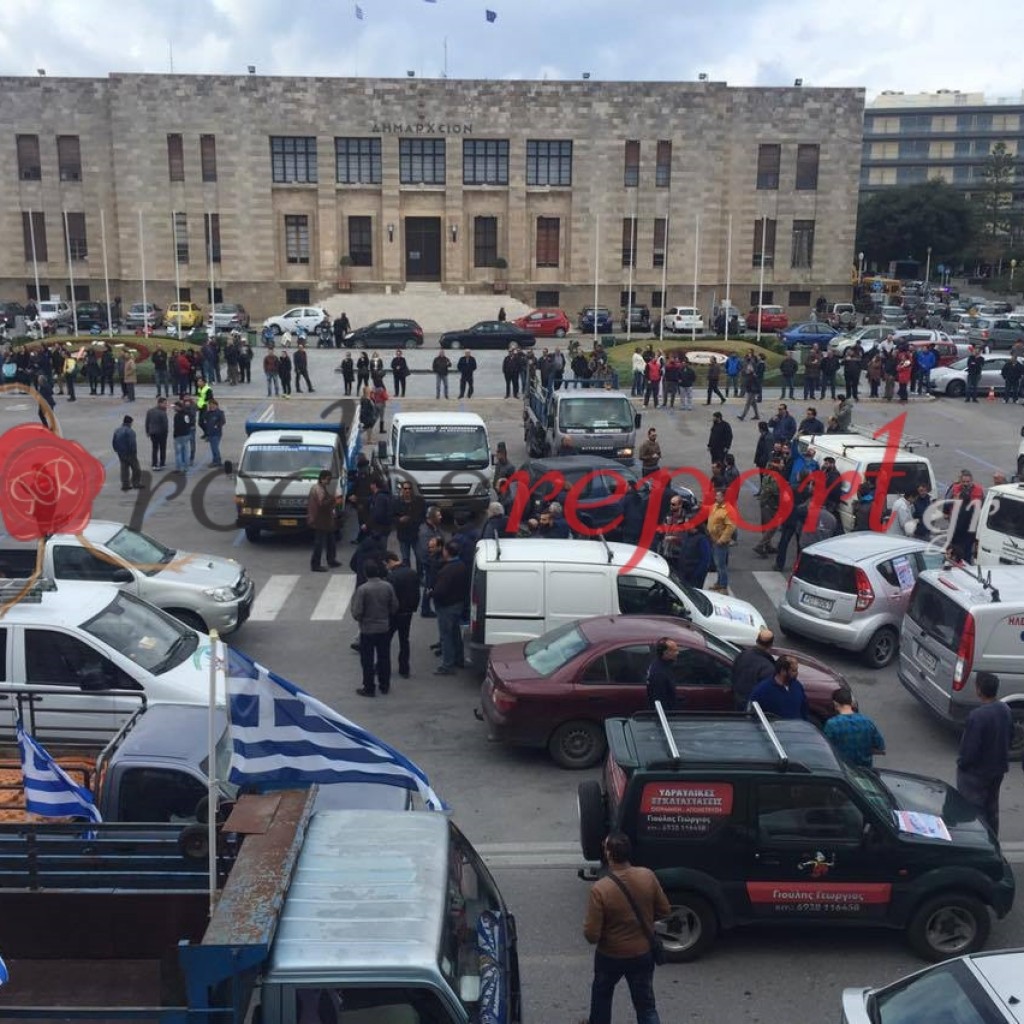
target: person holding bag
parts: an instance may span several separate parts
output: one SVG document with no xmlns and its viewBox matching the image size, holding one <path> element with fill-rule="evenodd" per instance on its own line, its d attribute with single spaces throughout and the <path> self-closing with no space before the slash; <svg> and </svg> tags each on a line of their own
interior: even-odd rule
<svg viewBox="0 0 1024 1024">
<path fill-rule="evenodd" d="M 623 832 L 613 832 L 606 837 L 603 848 L 609 872 L 591 887 L 583 932 L 588 942 L 596 946 L 589 1018 L 579 1024 L 611 1024 L 611 1012 L 615 987 L 622 977 L 626 977 L 638 1024 L 660 1024 L 653 988 L 654 966 L 663 961 L 661 944 L 654 931 L 654 922 L 671 914 L 670 904 L 655 874 L 650 869 L 630 865 L 631 842 Z"/>
</svg>

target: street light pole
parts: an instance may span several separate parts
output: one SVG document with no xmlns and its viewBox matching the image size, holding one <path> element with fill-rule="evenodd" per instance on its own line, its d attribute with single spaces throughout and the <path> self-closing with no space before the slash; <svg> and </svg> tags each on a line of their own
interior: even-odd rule
<svg viewBox="0 0 1024 1024">
<path fill-rule="evenodd" d="M 930 278 L 930 271 L 932 247 L 928 245 L 927 251 L 925 282 L 926 292 Z"/>
</svg>

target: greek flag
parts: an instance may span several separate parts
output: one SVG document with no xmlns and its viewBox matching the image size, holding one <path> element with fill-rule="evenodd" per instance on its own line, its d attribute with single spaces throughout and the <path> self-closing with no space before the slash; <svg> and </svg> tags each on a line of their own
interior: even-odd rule
<svg viewBox="0 0 1024 1024">
<path fill-rule="evenodd" d="M 9 981 L 9 973 L 5 964 L 2 958 L 0 958 L 0 986 Z"/>
<path fill-rule="evenodd" d="M 93 801 L 92 793 L 78 785 L 67 775 L 38 742 L 26 733 L 19 717 L 16 726 L 17 741 L 20 751 L 24 785 L 26 811 L 42 816 L 87 818 L 95 822 L 103 821 Z"/>
<path fill-rule="evenodd" d="M 307 693 L 232 648 L 227 648 L 227 684 L 232 751 L 229 779 L 234 784 L 256 784 L 276 788 L 350 782 L 387 785 L 417 791 L 431 810 L 445 809 L 444 803 L 433 791 L 424 772 L 406 757 Z"/>
</svg>

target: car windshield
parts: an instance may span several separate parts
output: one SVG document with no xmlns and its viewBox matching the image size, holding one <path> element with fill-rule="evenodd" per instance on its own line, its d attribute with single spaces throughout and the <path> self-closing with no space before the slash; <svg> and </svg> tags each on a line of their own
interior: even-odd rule
<svg viewBox="0 0 1024 1024">
<path fill-rule="evenodd" d="M 1012 538 L 1024 540 L 1024 503 L 1006 494 L 999 494 L 992 499 L 986 525 L 988 529 Z"/>
<path fill-rule="evenodd" d="M 274 478 L 290 477 L 316 479 L 322 469 L 332 470 L 334 449 L 328 446 L 260 444 L 245 447 L 239 468 L 239 475 L 252 477 L 259 476 Z"/>
<path fill-rule="evenodd" d="M 403 426 L 400 430 L 398 446 L 398 465 L 405 470 L 460 468 L 481 470 L 490 467 L 490 457 L 486 430 L 483 426 L 471 424 L 429 424 Z"/>
<path fill-rule="evenodd" d="M 103 611 L 84 623 L 81 628 L 153 675 L 159 675 L 184 662 L 197 648 L 199 639 L 196 633 L 166 613 L 125 592 L 120 592 Z"/>
<path fill-rule="evenodd" d="M 559 402 L 559 430 L 564 431 L 579 431 L 612 430 L 624 432 L 633 430 L 634 416 L 633 409 L 628 399 L 623 396 L 603 396 L 599 398 L 569 398 Z"/>
<path fill-rule="evenodd" d="M 563 666 L 589 647 L 588 641 L 575 623 L 569 623 L 528 642 L 524 649 L 526 660 L 530 667 L 540 675 L 549 675 Z"/>
<path fill-rule="evenodd" d="M 688 597 L 700 615 L 707 617 L 713 613 L 714 607 L 706 593 L 685 583 L 670 562 L 669 567 L 669 575 L 674 584 Z"/>
<path fill-rule="evenodd" d="M 898 808 L 897 802 L 875 772 L 865 768 L 847 765 L 846 770 L 848 775 L 855 786 L 879 813 L 883 819 L 891 821 L 893 812 Z"/>
<path fill-rule="evenodd" d="M 148 575 L 153 575 L 160 571 L 160 567 L 171 561 L 177 552 L 143 534 L 124 526 L 105 544 L 114 554 L 134 566 L 148 566 L 143 571 Z"/>
<path fill-rule="evenodd" d="M 991 998 L 961 961 L 953 961 L 933 968 L 868 997 L 868 1013 L 872 1024 L 916 1024 L 921 1021 L 942 1022 L 948 1021 L 957 1024 L 1002 1024 L 1008 1019 L 994 1006 Z"/>
<path fill-rule="evenodd" d="M 929 491 L 933 490 L 931 478 L 927 464 L 923 462 L 897 462 L 892 465 L 887 488 L 887 496 L 898 495 L 902 494 L 909 490 L 916 491 L 919 486 L 925 486 Z M 868 463 L 865 476 L 869 481 L 876 482 L 879 478 L 882 467 L 882 463 Z"/>
<path fill-rule="evenodd" d="M 919 580 L 912 593 L 910 604 L 907 613 L 908 617 L 921 628 L 923 632 L 951 651 L 957 651 L 967 615 L 966 610 L 928 581 Z"/>
</svg>

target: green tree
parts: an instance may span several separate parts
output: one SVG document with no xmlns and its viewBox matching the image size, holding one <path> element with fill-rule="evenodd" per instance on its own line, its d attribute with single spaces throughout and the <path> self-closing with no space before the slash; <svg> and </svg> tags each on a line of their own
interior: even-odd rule
<svg viewBox="0 0 1024 1024">
<path fill-rule="evenodd" d="M 865 254 L 866 263 L 885 267 L 890 260 L 913 258 L 925 263 L 928 246 L 932 249 L 931 264 L 933 268 L 941 263 L 955 260 L 972 243 L 976 222 L 971 206 L 961 191 L 937 178 L 922 184 L 887 188 L 868 197 L 860 205 L 857 230 L 857 250 Z"/>
<path fill-rule="evenodd" d="M 979 242 L 985 257 L 994 262 L 1004 256 L 1008 249 L 1013 225 L 1013 190 L 1018 168 L 1018 161 L 1016 156 L 1008 152 L 1005 143 L 1000 141 L 993 146 L 982 171 L 982 186 L 971 194 L 978 222 Z"/>
</svg>

